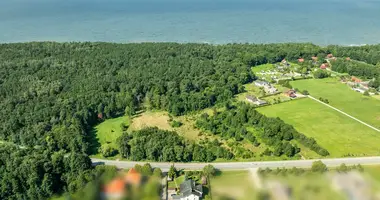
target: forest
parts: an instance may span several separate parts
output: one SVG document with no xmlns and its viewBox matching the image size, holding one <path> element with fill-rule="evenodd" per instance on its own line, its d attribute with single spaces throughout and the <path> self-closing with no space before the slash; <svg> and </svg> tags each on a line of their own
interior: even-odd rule
<svg viewBox="0 0 380 200">
<path fill-rule="evenodd" d="M 210 162 L 218 158 L 233 159 L 233 154 L 226 149 L 220 146 L 218 142 L 214 143 L 210 142 L 205 145 L 200 145 L 193 142 L 190 142 L 181 137 L 175 132 L 163 130 L 156 128 L 145 128 L 138 131 L 135 131 L 130 134 L 126 133 L 119 138 L 119 148 L 123 157 L 136 161 L 141 161 L 146 160 L 150 161 L 173 162 L 188 162 L 192 161 L 205 162 Z"/>
<path fill-rule="evenodd" d="M 219 45 L 197 44 L 157 43 L 125 44 L 78 42 L 67 43 L 45 42 L 26 43 L 0 44 L 0 167 L 2 199 L 44 199 L 52 193 L 63 191 L 71 192 L 85 183 L 94 169 L 88 163 L 88 156 L 93 138 L 89 131 L 93 126 L 106 119 L 115 117 L 143 108 L 165 110 L 174 115 L 182 115 L 223 103 L 244 90 L 243 84 L 248 83 L 256 79 L 250 68 L 262 64 L 279 62 L 285 58 L 290 61 L 296 61 L 299 57 L 308 58 L 315 56 L 324 57 L 329 53 L 342 57 L 348 56 L 355 60 L 367 62 L 372 65 L 380 64 L 380 45 L 357 47 L 343 47 L 335 46 L 321 47 L 308 43 L 274 44 L 235 44 Z M 149 153 L 139 156 L 133 145 L 133 138 L 128 156 L 132 156 L 136 159 L 148 159 Z M 174 143 L 181 144 L 182 140 L 173 135 Z M 55 164 L 54 157 L 58 157 L 62 164 Z M 312 145 L 308 148 L 315 147 L 315 151 L 320 152 L 317 145 Z M 296 134 L 300 141 L 308 139 Z M 203 156 L 191 160 L 205 160 Z M 175 158 L 166 155 L 167 161 Z M 180 156 L 174 160 L 187 159 Z M 73 156 L 83 160 L 77 162 Z M 227 152 L 225 157 L 232 157 Z M 278 122 L 279 127 L 285 125 Z M 16 145 L 5 145 L 9 143 Z"/>
<path fill-rule="evenodd" d="M 244 103 L 240 103 L 236 106 L 226 106 L 226 110 L 222 112 L 215 112 L 213 116 L 208 116 L 208 114 L 204 114 L 201 119 L 198 120 L 196 124 L 199 128 L 209 131 L 214 134 L 220 135 L 224 138 L 233 138 L 237 141 L 241 141 L 245 138 L 255 145 L 258 144 L 256 136 L 257 137 L 266 144 L 273 147 L 273 151 L 268 149 L 265 153 L 269 155 L 280 156 L 284 154 L 289 157 L 295 156 L 301 150 L 295 145 L 293 145 L 289 142 L 294 139 L 314 151 L 320 155 L 325 156 L 329 155 L 328 151 L 317 144 L 313 138 L 309 138 L 299 132 L 292 126 L 287 124 L 278 118 L 270 118 L 256 111 L 254 107 Z M 247 130 L 247 127 L 254 127 L 259 133 L 255 135 Z"/>
</svg>

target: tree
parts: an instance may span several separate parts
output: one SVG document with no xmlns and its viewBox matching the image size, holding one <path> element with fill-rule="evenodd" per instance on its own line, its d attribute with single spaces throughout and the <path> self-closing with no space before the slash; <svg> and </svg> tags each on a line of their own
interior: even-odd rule
<svg viewBox="0 0 380 200">
<path fill-rule="evenodd" d="M 150 164 L 149 163 L 145 163 L 147 164 L 144 164 L 141 170 L 141 172 L 142 174 L 147 176 L 151 176 L 153 172 L 153 170 Z"/>
<path fill-rule="evenodd" d="M 209 164 L 210 165 L 206 165 L 203 169 L 203 175 L 207 177 L 213 177 L 215 175 L 216 171 L 217 170 L 213 167 L 215 166 L 213 166 Z"/>
<path fill-rule="evenodd" d="M 168 173 L 168 177 L 172 179 L 173 181 L 176 176 L 177 178 L 177 171 L 175 167 L 173 166 L 175 165 L 172 165 L 169 170 Z"/>
<path fill-rule="evenodd" d="M 110 146 L 111 145 L 105 144 L 101 146 L 101 152 L 104 158 L 105 157 L 111 157 L 117 154 L 117 150 Z"/>
<path fill-rule="evenodd" d="M 365 96 L 370 96 L 369 92 L 367 90 L 362 94 Z"/>
<path fill-rule="evenodd" d="M 157 177 L 161 178 L 162 176 L 162 172 L 160 168 L 154 168 L 153 174 L 156 178 Z"/>
<path fill-rule="evenodd" d="M 314 172 L 318 172 L 322 173 L 326 171 L 327 171 L 327 167 L 326 166 L 323 162 L 319 160 L 320 161 L 314 161 L 312 164 L 311 170 Z"/>
<path fill-rule="evenodd" d="M 326 78 L 329 77 L 329 73 L 325 70 L 319 69 L 314 72 L 314 77 L 318 79 Z"/>
<path fill-rule="evenodd" d="M 349 170 L 347 166 L 343 163 L 338 167 L 337 171 L 338 170 L 340 172 L 347 172 Z"/>
<path fill-rule="evenodd" d="M 302 93 L 304 95 L 309 95 L 309 92 L 307 90 L 303 90 Z"/>
</svg>

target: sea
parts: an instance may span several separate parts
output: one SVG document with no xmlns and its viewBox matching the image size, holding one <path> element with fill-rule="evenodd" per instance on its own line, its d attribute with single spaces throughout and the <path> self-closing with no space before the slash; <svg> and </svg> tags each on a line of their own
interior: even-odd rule
<svg viewBox="0 0 380 200">
<path fill-rule="evenodd" d="M 56 41 L 60 42 L 81 41 L 96 41 L 121 43 L 148 42 L 210 43 L 214 44 L 237 43 L 272 43 L 295 42 L 309 42 L 320 45 L 336 44 L 349 46 L 380 43 L 380 0 L 0 0 L 0 43 L 7 43 L 37 41 Z"/>
</svg>

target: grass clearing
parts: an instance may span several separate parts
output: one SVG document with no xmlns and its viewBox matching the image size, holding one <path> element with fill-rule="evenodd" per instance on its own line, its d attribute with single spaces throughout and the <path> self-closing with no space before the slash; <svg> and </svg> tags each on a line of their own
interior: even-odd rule
<svg viewBox="0 0 380 200">
<path fill-rule="evenodd" d="M 252 179 L 248 171 L 222 171 L 221 174 L 214 177 L 210 180 L 212 198 L 217 200 L 222 198 L 226 199 L 247 200 L 253 199 L 256 195 Z"/>
<path fill-rule="evenodd" d="M 264 71 L 271 70 L 275 68 L 273 64 L 267 63 L 269 64 L 264 64 L 252 67 L 252 72 L 256 73 L 259 72 Z"/>
<path fill-rule="evenodd" d="M 298 176 L 290 174 L 284 175 L 286 176 L 278 175 L 268 175 L 263 178 L 266 183 L 280 183 L 287 187 L 291 188 L 292 193 L 291 199 L 304 199 L 313 200 L 328 199 L 341 200 L 345 199 L 343 195 L 333 189 L 331 183 L 326 174 L 321 175 L 316 173 L 308 173 Z"/>
<path fill-rule="evenodd" d="M 179 188 L 181 183 L 183 183 L 185 180 L 185 175 L 181 175 L 183 176 L 180 176 L 176 178 L 172 181 L 169 181 L 168 184 L 168 188 L 172 189 L 177 188 Z"/>
<path fill-rule="evenodd" d="M 341 157 L 348 154 L 353 154 L 357 156 L 371 156 L 380 154 L 380 146 L 378 145 L 380 140 L 380 134 L 377 132 L 336 111 L 313 100 L 305 97 L 304 99 L 294 100 L 288 102 L 260 108 L 256 109 L 260 112 L 270 117 L 279 117 L 287 123 L 293 125 L 297 131 L 306 135 L 307 136 L 315 138 L 318 143 L 329 151 L 331 157 Z M 312 154 L 310 158 L 315 158 Z"/>
<path fill-rule="evenodd" d="M 360 93 L 356 92 L 352 90 L 346 85 L 333 78 L 329 78 L 325 79 L 314 79 L 302 80 L 291 82 L 292 87 L 302 90 L 308 90 L 311 95 L 316 98 L 322 97 L 329 100 L 331 106 L 335 107 L 350 115 L 359 119 L 375 127 L 380 128 L 380 101 L 377 99 L 371 97 L 367 97 Z"/>
</svg>

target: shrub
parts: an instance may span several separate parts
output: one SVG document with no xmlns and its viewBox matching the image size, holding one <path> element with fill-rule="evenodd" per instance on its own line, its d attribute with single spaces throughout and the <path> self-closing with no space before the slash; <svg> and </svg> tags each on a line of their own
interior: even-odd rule
<svg viewBox="0 0 380 200">
<path fill-rule="evenodd" d="M 102 156 L 105 157 L 111 157 L 116 155 L 117 154 L 117 150 L 110 146 L 106 144 L 107 145 L 102 145 L 101 150 Z"/>
</svg>

